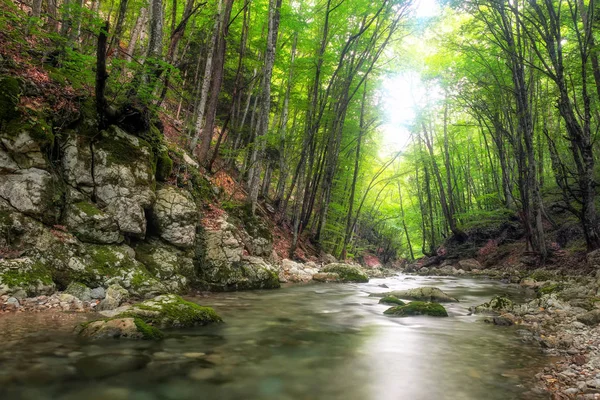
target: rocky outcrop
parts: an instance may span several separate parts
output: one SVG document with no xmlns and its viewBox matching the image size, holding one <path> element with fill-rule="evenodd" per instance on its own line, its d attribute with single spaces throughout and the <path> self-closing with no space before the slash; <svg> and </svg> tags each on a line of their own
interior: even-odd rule
<svg viewBox="0 0 600 400">
<path fill-rule="evenodd" d="M 196 237 L 196 229 L 199 219 L 197 207 L 191 195 L 187 191 L 174 188 L 175 187 L 164 187 L 156 192 L 156 201 L 152 210 L 152 219 L 157 229 L 158 235 L 164 240 L 172 245 L 184 248 L 189 248 L 194 246 Z"/>
<path fill-rule="evenodd" d="M 58 213 L 55 203 L 61 196 L 58 184 L 49 172 L 38 168 L 30 168 L 17 170 L 13 173 L 3 176 L 3 181 L 0 187 L 0 197 L 8 202 L 15 210 L 40 220 L 49 221 L 53 221 Z"/>
<path fill-rule="evenodd" d="M 193 251 L 184 251 L 168 244 L 164 243 L 157 239 L 153 239 L 146 242 L 138 243 L 135 248 L 135 256 L 137 260 L 144 264 L 149 271 L 166 287 L 168 292 L 173 293 L 182 293 L 186 291 L 195 278 L 194 255 Z"/>
<path fill-rule="evenodd" d="M 123 236 L 119 230 L 119 226 L 113 216 L 97 208 L 96 205 L 86 201 L 81 201 L 67 205 L 66 212 L 66 225 L 72 233 L 82 241 L 91 243 L 108 244 L 114 244 L 123 242 Z"/>
</svg>

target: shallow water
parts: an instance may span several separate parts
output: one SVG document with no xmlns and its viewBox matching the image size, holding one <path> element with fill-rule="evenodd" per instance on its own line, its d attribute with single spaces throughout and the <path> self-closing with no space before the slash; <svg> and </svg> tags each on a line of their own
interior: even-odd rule
<svg viewBox="0 0 600 400">
<path fill-rule="evenodd" d="M 190 299 L 204 305 L 213 306 L 226 322 L 222 324 L 172 332 L 162 343 L 115 341 L 88 343 L 76 341 L 71 332 L 72 326 L 90 316 L 78 314 L 0 314 L 0 399 L 83 399 L 87 400 L 230 399 L 342 399 L 346 400 L 397 399 L 534 399 L 534 395 L 526 392 L 537 369 L 547 362 L 538 350 L 520 342 L 514 328 L 489 326 L 481 321 L 481 317 L 468 315 L 468 307 L 482 303 L 497 294 L 507 294 L 516 299 L 523 295 L 517 289 L 494 281 L 449 278 L 398 277 L 372 280 L 367 284 L 320 284 L 289 287 L 281 290 L 216 294 Z M 378 298 L 368 297 L 369 293 L 414 287 L 437 286 L 461 301 L 447 306 L 450 318 L 413 317 L 393 318 L 382 315 L 387 306 L 378 304 Z"/>
</svg>

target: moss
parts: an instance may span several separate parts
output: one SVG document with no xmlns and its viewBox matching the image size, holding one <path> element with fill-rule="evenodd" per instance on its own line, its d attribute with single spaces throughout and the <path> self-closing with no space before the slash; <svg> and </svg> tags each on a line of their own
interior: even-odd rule
<svg viewBox="0 0 600 400">
<path fill-rule="evenodd" d="M 13 137 L 17 136 L 22 132 L 26 132 L 42 147 L 51 146 L 54 142 L 54 137 L 51 126 L 47 123 L 43 117 L 39 115 L 30 115 L 24 118 L 14 119 L 6 124 L 3 130 L 9 135 Z"/>
<path fill-rule="evenodd" d="M 383 312 L 387 315 L 401 316 L 400 317 L 424 315 L 438 317 L 447 317 L 448 315 L 447 311 L 441 304 L 428 302 L 414 301 L 403 306 L 398 306 L 392 307 Z"/>
<path fill-rule="evenodd" d="M 358 282 L 360 283 L 369 281 L 368 276 L 358 268 L 353 266 L 341 264 L 330 264 L 321 270 L 321 272 L 328 272 L 337 273 L 342 281 L 347 282 Z"/>
<path fill-rule="evenodd" d="M 140 318 L 134 318 L 134 322 L 136 326 L 138 331 L 142 333 L 144 339 L 149 340 L 160 340 L 164 338 L 164 333 L 157 328 L 147 324 Z"/>
<path fill-rule="evenodd" d="M 564 288 L 564 285 L 560 283 L 550 283 L 552 284 L 547 284 L 543 286 L 538 289 L 538 295 L 541 296 L 548 294 L 554 293 L 560 291 Z"/>
<path fill-rule="evenodd" d="M 173 167 L 173 160 L 169 157 L 168 152 L 164 151 L 157 156 L 156 169 L 156 179 L 163 182 L 167 180 L 171 174 Z"/>
<path fill-rule="evenodd" d="M 252 238 L 264 238 L 271 242 L 273 241 L 272 233 L 268 226 L 262 218 L 252 214 L 251 204 L 247 203 L 224 202 L 222 205 L 223 209 L 228 212 L 232 216 L 240 220 L 244 228 Z"/>
<path fill-rule="evenodd" d="M 550 271 L 539 269 L 538 269 L 528 276 L 532 279 L 538 282 L 540 282 L 552 280 L 556 278 L 556 274 L 555 274 Z"/>
<path fill-rule="evenodd" d="M 189 327 L 216 322 L 222 322 L 222 320 L 212 308 L 200 306 L 194 303 L 187 301 L 176 295 L 165 295 L 137 304 L 130 310 L 118 316 L 122 318 L 128 317 L 139 318 L 148 324 L 162 328 L 167 327 Z"/>
<path fill-rule="evenodd" d="M 89 216 L 100 215 L 104 214 L 96 207 L 96 206 L 90 203 L 85 201 L 81 201 L 74 204 L 77 208 Z"/>
<path fill-rule="evenodd" d="M 4 121 L 10 121 L 16 118 L 19 114 L 17 107 L 21 92 L 19 80 L 13 77 L 5 76 L 0 78 L 0 123 Z"/>
<path fill-rule="evenodd" d="M 401 306 L 403 306 L 407 304 L 395 296 L 391 295 L 388 295 L 380 299 L 379 303 L 382 304 L 395 304 Z"/>
<path fill-rule="evenodd" d="M 41 283 L 47 285 L 52 285 L 53 283 L 52 277 L 49 269 L 42 261 L 37 260 L 28 268 L 24 264 L 22 269 L 5 269 L 0 275 L 0 282 L 10 288 L 22 288 L 27 291 L 32 287 L 34 287 Z M 33 293 L 28 292 L 28 295 Z"/>
</svg>

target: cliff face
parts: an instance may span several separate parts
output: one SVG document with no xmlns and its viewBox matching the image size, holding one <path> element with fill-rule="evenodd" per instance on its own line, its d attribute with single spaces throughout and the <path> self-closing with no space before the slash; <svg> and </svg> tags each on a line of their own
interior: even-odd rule
<svg viewBox="0 0 600 400">
<path fill-rule="evenodd" d="M 76 281 L 94 289 L 119 284 L 136 297 L 149 297 L 162 293 L 183 293 L 193 286 L 215 290 L 270 288 L 279 286 L 277 274 L 270 264 L 272 241 L 269 233 L 255 227 L 262 222 L 242 218 L 234 220 L 223 212 L 215 222 L 201 218 L 203 209 L 217 191 L 201 174 L 192 160 L 180 150 L 167 148 L 158 129 L 153 126 L 149 132 L 133 135 L 113 125 L 103 132 L 95 130 L 93 120 L 82 118 L 69 129 L 54 135 L 51 127 L 43 122 L 43 116 L 37 121 L 23 121 L 20 113 L 0 114 L 0 295 L 32 296 L 51 293 Z"/>
</svg>

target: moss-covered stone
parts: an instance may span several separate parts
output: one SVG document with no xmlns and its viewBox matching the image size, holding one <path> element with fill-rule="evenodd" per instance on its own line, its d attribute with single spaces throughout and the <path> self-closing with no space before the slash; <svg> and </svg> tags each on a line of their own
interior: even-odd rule
<svg viewBox="0 0 600 400">
<path fill-rule="evenodd" d="M 162 295 L 135 305 L 116 317 L 125 318 L 129 317 L 141 319 L 146 323 L 159 328 L 173 328 L 178 327 L 182 328 L 208 324 L 223 321 L 211 307 L 203 307 L 183 299 L 179 296 L 170 294 L 171 295 Z"/>
<path fill-rule="evenodd" d="M 345 264 L 334 263 L 326 266 L 320 272 L 328 272 L 337 273 L 343 282 L 357 282 L 361 283 L 370 281 L 368 277 L 360 268 L 353 266 Z"/>
<path fill-rule="evenodd" d="M 85 201 L 81 201 L 74 204 L 77 208 L 89 216 L 99 215 L 103 214 L 96 206 L 90 203 Z"/>
<path fill-rule="evenodd" d="M 420 287 L 406 290 L 400 290 L 384 293 L 374 293 L 369 296 L 374 297 L 381 297 L 389 295 L 392 295 L 398 298 L 411 300 L 442 303 L 449 302 L 459 302 L 456 298 L 451 297 L 440 289 L 435 287 Z"/>
<path fill-rule="evenodd" d="M 412 316 L 419 316 L 421 315 L 439 317 L 447 317 L 448 315 L 447 311 L 441 304 L 429 302 L 414 301 L 405 305 L 392 307 L 383 312 L 385 313 L 383 314 L 403 317 Z"/>
<path fill-rule="evenodd" d="M 529 277 L 534 280 L 538 282 L 540 282 L 552 280 L 556 279 L 556 274 L 550 271 L 541 269 L 538 269 L 531 273 Z"/>
<path fill-rule="evenodd" d="M 509 311 L 513 309 L 514 303 L 509 299 L 503 296 L 496 296 L 490 300 L 490 301 L 475 307 L 471 307 L 470 310 L 474 313 L 491 313 L 493 314 L 498 313 L 501 311 Z"/>
<path fill-rule="evenodd" d="M 163 182 L 167 180 L 171 174 L 173 167 L 173 160 L 169 156 L 167 151 L 162 151 L 164 152 L 159 153 L 157 157 L 156 166 L 156 177 L 157 181 Z"/>
<path fill-rule="evenodd" d="M 541 296 L 546 295 L 544 294 L 549 294 L 561 291 L 564 287 L 564 285 L 560 283 L 549 283 L 544 285 L 538 289 L 538 295 Z"/>
<path fill-rule="evenodd" d="M 49 294 L 54 291 L 55 287 L 50 271 L 47 265 L 40 260 L 35 260 L 25 257 L 17 259 L 0 259 L 0 294 L 11 294 L 21 290 L 25 291 L 30 296 L 34 296 L 42 294 Z"/>
<path fill-rule="evenodd" d="M 144 339 L 149 340 L 159 340 L 164 338 L 164 333 L 157 328 L 153 326 L 149 325 L 139 318 L 134 318 L 134 322 L 138 330 L 138 331 L 142 333 Z"/>
<path fill-rule="evenodd" d="M 389 295 L 380 299 L 379 303 L 382 304 L 394 304 L 399 306 L 403 306 L 407 304 L 393 295 Z"/>
<path fill-rule="evenodd" d="M 149 325 L 139 318 L 125 317 L 116 317 L 91 321 L 81 324 L 76 328 L 77 334 L 81 337 L 92 340 L 114 339 L 155 340 L 160 340 L 164 338 L 164 333 L 154 326 Z"/>
<path fill-rule="evenodd" d="M 17 108 L 21 91 L 19 81 L 15 77 L 4 76 L 0 78 L 0 127 L 2 122 L 6 122 L 15 118 L 19 115 Z"/>
</svg>

